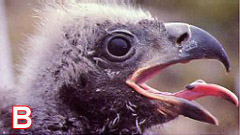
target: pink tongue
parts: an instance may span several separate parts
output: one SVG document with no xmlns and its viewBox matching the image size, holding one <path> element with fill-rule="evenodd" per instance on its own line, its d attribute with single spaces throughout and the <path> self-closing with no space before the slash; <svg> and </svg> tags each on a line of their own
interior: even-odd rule
<svg viewBox="0 0 240 135">
<path fill-rule="evenodd" d="M 231 102 L 237 106 L 238 106 L 238 100 L 235 94 L 234 94 L 229 90 L 219 85 L 213 84 L 208 84 L 205 82 L 201 80 L 198 80 L 186 86 L 186 89 L 183 90 L 176 93 L 174 93 L 174 96 L 182 98 L 189 100 L 193 100 L 204 96 L 213 96 L 222 98 L 227 100 Z"/>
</svg>

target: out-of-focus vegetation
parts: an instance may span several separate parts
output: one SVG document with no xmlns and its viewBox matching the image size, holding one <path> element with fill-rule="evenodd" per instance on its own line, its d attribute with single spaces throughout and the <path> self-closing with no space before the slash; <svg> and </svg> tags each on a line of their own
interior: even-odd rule
<svg viewBox="0 0 240 135">
<path fill-rule="evenodd" d="M 224 69 L 217 61 L 207 60 L 195 61 L 184 65 L 180 64 L 169 68 L 150 82 L 151 85 L 163 91 L 177 91 L 183 88 L 185 84 L 187 84 L 198 79 L 202 79 L 208 82 L 220 84 L 230 89 L 235 93 L 238 93 L 239 87 L 239 72 L 238 61 L 239 63 L 238 32 L 239 31 L 238 24 L 238 14 L 239 4 L 237 0 L 150 0 L 137 0 L 137 3 L 151 12 L 156 17 L 165 22 L 173 21 L 176 22 L 185 22 L 199 27 L 204 29 L 216 37 L 222 44 L 226 50 L 230 58 L 232 71 L 227 75 L 224 70 Z M 167 133 L 174 134 L 217 134 L 238 135 L 238 117 L 238 109 L 233 105 L 221 99 L 209 97 L 198 100 L 198 101 L 218 118 L 220 122 L 220 126 L 215 126 L 180 117 L 180 118 L 165 125 L 166 135 Z M 22 59 L 22 54 L 20 50 L 24 47 L 24 43 L 28 36 L 32 34 L 35 29 L 34 24 L 39 21 L 38 18 L 33 18 L 33 9 L 37 8 L 41 8 L 41 0 L 36 1 L 32 0 L 5 0 L 7 11 L 9 34 L 11 41 L 14 59 L 14 63 L 19 64 Z"/>
</svg>

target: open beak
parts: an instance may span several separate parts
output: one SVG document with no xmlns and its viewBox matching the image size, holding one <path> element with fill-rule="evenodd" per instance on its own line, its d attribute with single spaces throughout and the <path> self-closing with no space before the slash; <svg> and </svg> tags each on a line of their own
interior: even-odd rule
<svg viewBox="0 0 240 135">
<path fill-rule="evenodd" d="M 160 64 L 154 64 L 139 68 L 126 80 L 126 83 L 140 94 L 151 99 L 162 101 L 173 105 L 178 114 L 197 120 L 217 125 L 218 123 L 217 119 L 209 112 L 204 108 L 195 102 L 191 101 L 206 96 L 213 96 L 217 97 L 222 98 L 238 106 L 238 100 L 236 96 L 229 90 L 221 86 L 214 84 L 209 84 L 201 80 L 194 81 L 194 82 L 188 85 L 182 90 L 178 92 L 173 93 L 167 92 L 163 92 L 150 87 L 145 82 L 151 78 L 156 75 L 164 69 L 171 65 L 179 63 L 185 63 L 195 59 L 216 59 L 220 61 L 225 67 L 228 73 L 230 68 L 228 58 L 226 53 L 221 44 L 211 35 L 205 31 L 197 27 L 188 24 L 180 23 L 166 23 L 165 26 L 167 31 L 169 35 L 169 39 L 175 44 L 178 49 L 178 55 L 176 55 L 171 59 L 164 63 Z M 169 110 L 163 109 L 160 106 L 157 110 L 161 113 L 169 113 Z"/>
</svg>

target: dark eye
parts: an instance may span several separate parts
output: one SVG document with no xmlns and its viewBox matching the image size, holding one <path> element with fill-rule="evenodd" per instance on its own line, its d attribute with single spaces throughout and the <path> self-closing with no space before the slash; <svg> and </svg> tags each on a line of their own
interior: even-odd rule
<svg viewBox="0 0 240 135">
<path fill-rule="evenodd" d="M 131 45 L 129 41 L 128 40 L 121 37 L 116 37 L 112 39 L 111 39 L 108 44 L 107 48 L 110 54 L 111 53 L 112 55 L 119 56 L 123 56 L 127 54 L 131 48 Z"/>
<path fill-rule="evenodd" d="M 130 32 L 126 30 L 115 30 L 110 32 L 109 33 L 105 38 L 104 38 L 102 47 L 99 55 L 101 55 L 113 62 L 121 62 L 126 60 L 132 57 L 135 53 L 136 42 L 137 40 L 136 36 Z"/>
</svg>

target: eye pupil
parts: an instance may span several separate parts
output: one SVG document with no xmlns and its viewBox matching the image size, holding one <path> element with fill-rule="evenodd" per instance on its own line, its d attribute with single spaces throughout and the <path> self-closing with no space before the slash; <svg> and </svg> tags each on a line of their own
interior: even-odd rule
<svg viewBox="0 0 240 135">
<path fill-rule="evenodd" d="M 111 39 L 108 45 L 108 50 L 112 55 L 119 56 L 125 56 L 123 55 L 127 54 L 131 47 L 130 43 L 126 40 L 122 38 L 118 38 L 120 37 Z"/>
</svg>

